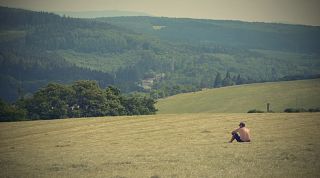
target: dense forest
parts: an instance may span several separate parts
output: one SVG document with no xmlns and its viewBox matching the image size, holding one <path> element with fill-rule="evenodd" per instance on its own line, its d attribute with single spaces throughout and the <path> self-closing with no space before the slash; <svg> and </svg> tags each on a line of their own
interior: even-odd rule
<svg viewBox="0 0 320 178">
<path fill-rule="evenodd" d="M 69 84 L 78 80 L 95 80 L 103 88 L 113 85 L 120 89 L 122 93 L 143 92 L 155 98 L 160 98 L 184 92 L 196 91 L 205 88 L 218 87 L 248 83 L 318 77 L 320 73 L 320 27 L 293 25 L 243 22 L 150 17 L 125 17 L 84 19 L 72 18 L 45 12 L 36 12 L 19 9 L 0 7 L 0 96 L 3 100 L 12 102 L 20 98 L 29 97 L 39 89 L 51 82 L 62 84 Z"/>
<path fill-rule="evenodd" d="M 98 18 L 99 21 L 105 22 L 126 28 L 133 29 L 134 31 L 155 36 L 161 39 L 173 42 L 189 43 L 194 44 L 201 45 L 210 44 L 207 46 L 221 45 L 242 49 L 258 49 L 306 53 L 312 54 L 313 53 L 320 54 L 319 42 L 320 34 L 320 28 L 313 26 L 295 25 L 255 22 L 248 22 L 224 20 L 185 19 L 181 18 L 153 17 L 109 17 L 107 18 Z"/>
</svg>

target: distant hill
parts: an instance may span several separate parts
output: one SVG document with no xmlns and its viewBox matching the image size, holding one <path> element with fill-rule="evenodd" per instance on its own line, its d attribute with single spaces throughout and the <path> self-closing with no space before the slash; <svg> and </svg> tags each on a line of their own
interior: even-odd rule
<svg viewBox="0 0 320 178">
<path fill-rule="evenodd" d="M 320 26 L 293 25 L 276 23 L 251 22 L 224 20 L 210 20 L 200 19 L 178 18 L 156 17 L 111 17 L 109 18 L 100 18 L 99 20 L 123 27 L 132 29 L 138 32 L 154 35 L 162 39 L 174 42 L 185 42 L 198 45 L 226 45 L 232 47 L 250 49 L 277 50 L 291 52 L 315 53 L 320 54 Z"/>
<path fill-rule="evenodd" d="M 293 25 L 207 20 L 154 17 L 120 17 L 87 19 L 64 17 L 53 13 L 28 11 L 28 10 L 0 7 L 0 97 L 6 100 L 13 101 L 22 96 L 31 94 L 39 88 L 50 82 L 67 83 L 82 79 L 91 80 L 97 80 L 101 86 L 115 85 L 124 93 L 137 92 L 143 92 L 157 99 L 185 92 L 197 91 L 203 88 L 215 88 L 215 79 L 220 75 L 223 83 L 228 85 L 272 81 L 308 78 L 320 74 L 320 27 Z"/>
<path fill-rule="evenodd" d="M 127 11 L 111 10 L 106 10 L 102 11 L 59 11 L 53 12 L 62 16 L 65 16 L 77 18 L 91 18 L 106 17 L 110 17 L 129 16 L 151 16 L 151 15 L 146 13 L 140 12 Z"/>
<path fill-rule="evenodd" d="M 244 113 L 252 109 L 262 110 L 266 111 L 266 104 L 270 102 L 271 109 L 276 112 L 281 112 L 286 108 L 307 108 L 305 109 L 320 107 L 320 79 L 314 79 L 312 80 L 305 80 L 281 82 L 262 83 L 227 87 L 205 90 L 197 92 L 176 95 L 174 96 L 159 100 L 156 106 L 161 114 L 182 113 Z"/>
</svg>

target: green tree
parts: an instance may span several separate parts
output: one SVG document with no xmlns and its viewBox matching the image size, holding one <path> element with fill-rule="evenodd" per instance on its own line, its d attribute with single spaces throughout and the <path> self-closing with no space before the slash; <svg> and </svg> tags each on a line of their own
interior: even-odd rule
<svg viewBox="0 0 320 178">
<path fill-rule="evenodd" d="M 106 104 L 107 100 L 106 94 L 98 85 L 96 81 L 92 81 L 84 80 L 82 81 L 76 81 L 72 86 L 72 87 L 75 92 L 75 96 L 76 100 L 75 104 L 77 108 L 79 108 L 81 113 L 80 116 L 88 117 L 93 116 L 102 116 L 107 115 L 108 105 Z"/>
<path fill-rule="evenodd" d="M 26 118 L 26 111 L 22 109 L 18 108 L 15 106 L 10 105 L 6 103 L 1 99 L 0 100 L 0 122 L 8 121 L 12 121 L 25 120 Z"/>
<path fill-rule="evenodd" d="M 137 95 L 133 95 L 124 97 L 123 96 L 121 102 L 124 107 L 125 107 L 125 111 L 127 115 L 142 115 L 155 114 L 157 110 L 154 105 L 156 102 L 155 100 L 149 97 L 144 96 L 135 94 Z"/>
<path fill-rule="evenodd" d="M 218 88 L 222 86 L 222 81 L 221 74 L 218 72 L 215 79 L 214 84 L 214 88 Z"/>
<path fill-rule="evenodd" d="M 42 119 L 49 119 L 66 118 L 68 115 L 68 111 L 69 105 L 73 103 L 74 102 L 74 98 L 72 89 L 69 87 L 64 85 L 53 83 L 51 83 L 44 87 L 35 93 L 31 101 L 27 101 L 27 108 L 29 112 L 29 117 L 33 118 L 34 117 L 38 117 Z"/>
<path fill-rule="evenodd" d="M 105 90 L 107 99 L 108 107 L 109 108 L 107 114 L 108 115 L 115 116 L 120 115 L 124 115 L 125 113 L 125 109 L 123 105 L 122 107 L 121 100 L 120 90 L 119 89 L 113 86 L 110 86 Z"/>
<path fill-rule="evenodd" d="M 222 82 L 222 86 L 230 86 L 235 85 L 235 83 L 231 77 L 231 75 L 228 71 L 226 74 L 226 77 L 224 78 Z"/>
<path fill-rule="evenodd" d="M 236 85 L 240 85 L 245 83 L 246 82 L 245 79 L 240 76 L 240 75 L 239 73 L 235 81 Z"/>
<path fill-rule="evenodd" d="M 124 113 L 124 108 L 121 104 L 120 99 L 120 90 L 115 87 L 110 86 L 105 90 L 101 89 L 98 85 L 96 81 L 83 81 L 79 81 L 75 82 L 72 86 L 75 92 L 75 97 L 76 99 L 75 106 L 80 109 L 80 117 L 90 117 L 103 116 L 112 115 L 110 116 L 123 115 Z"/>
</svg>

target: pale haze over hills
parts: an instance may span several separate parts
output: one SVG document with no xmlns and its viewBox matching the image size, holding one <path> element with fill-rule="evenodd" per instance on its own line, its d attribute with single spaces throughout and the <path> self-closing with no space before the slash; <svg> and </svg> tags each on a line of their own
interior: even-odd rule
<svg viewBox="0 0 320 178">
<path fill-rule="evenodd" d="M 32 10 L 49 11 L 53 12 L 60 11 L 98 11 L 113 10 L 122 11 L 141 12 L 157 16 L 176 17 L 198 18 L 203 19 L 213 19 L 236 20 L 249 21 L 272 22 L 277 22 L 295 24 L 302 24 L 320 26 L 320 12 L 318 8 L 320 4 L 319 0 L 253 0 L 223 0 L 186 0 L 182 1 L 162 0 L 108 0 L 90 0 L 92 1 L 78 0 L 76 2 L 72 0 L 58 0 L 54 1 L 48 0 L 1 0 L 0 5 L 4 6 L 28 9 Z"/>
</svg>

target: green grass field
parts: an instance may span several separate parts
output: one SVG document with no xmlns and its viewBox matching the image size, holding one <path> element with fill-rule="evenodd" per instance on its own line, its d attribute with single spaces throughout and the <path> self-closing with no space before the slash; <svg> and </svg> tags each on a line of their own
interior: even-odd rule
<svg viewBox="0 0 320 178">
<path fill-rule="evenodd" d="M 159 113 L 165 114 L 178 113 L 200 113 L 204 112 L 209 113 L 245 113 L 251 109 L 266 110 L 266 104 L 270 102 L 272 111 L 279 112 L 283 112 L 284 109 L 289 108 L 304 108 L 306 109 L 320 107 L 320 79 L 314 79 L 312 80 L 289 81 L 283 82 L 276 82 L 242 85 L 204 90 L 200 92 L 181 94 L 159 100 L 156 106 L 159 110 Z"/>
<path fill-rule="evenodd" d="M 148 116 L 116 117 L 54 120 L 48 121 L 36 121 L 5 123 L 0 123 L 0 177 L 130 177 L 145 178 L 154 177 L 256 177 L 320 177 L 320 144 L 319 140 L 320 134 L 320 113 L 312 113 L 289 114 L 283 113 L 255 114 L 223 114 L 203 113 L 201 114 L 175 114 Z M 227 143 L 230 138 L 230 132 L 237 127 L 239 121 L 245 121 L 251 130 L 252 136 L 252 143 Z"/>
</svg>

